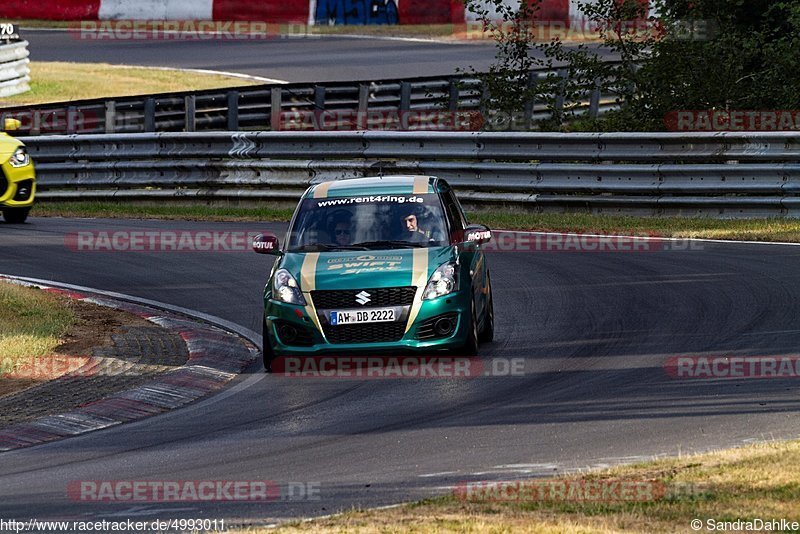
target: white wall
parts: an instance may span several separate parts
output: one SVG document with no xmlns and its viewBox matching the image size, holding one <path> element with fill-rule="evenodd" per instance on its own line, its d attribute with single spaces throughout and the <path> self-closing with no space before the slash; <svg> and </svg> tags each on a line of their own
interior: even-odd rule
<svg viewBox="0 0 800 534">
<path fill-rule="evenodd" d="M 213 0 L 101 0 L 99 12 L 99 19 L 104 20 L 122 19 L 127 20 L 211 20 L 213 12 Z"/>
</svg>

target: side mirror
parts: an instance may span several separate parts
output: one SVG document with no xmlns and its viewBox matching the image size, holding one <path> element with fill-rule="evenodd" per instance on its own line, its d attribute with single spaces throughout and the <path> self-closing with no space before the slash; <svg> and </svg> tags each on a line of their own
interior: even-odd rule
<svg viewBox="0 0 800 534">
<path fill-rule="evenodd" d="M 480 245 L 481 244 L 487 243 L 491 240 L 492 236 L 490 229 L 486 226 L 481 224 L 472 224 L 467 227 L 464 233 L 465 237 L 465 241 Z"/>
<path fill-rule="evenodd" d="M 271 233 L 265 233 L 263 234 L 259 234 L 254 237 L 252 246 L 254 251 L 261 254 L 278 255 L 280 254 L 279 243 L 278 237 Z"/>
<path fill-rule="evenodd" d="M 6 131 L 14 131 L 18 130 L 21 126 L 21 121 L 17 119 L 11 118 L 7 118 L 4 120 L 3 129 Z"/>
</svg>

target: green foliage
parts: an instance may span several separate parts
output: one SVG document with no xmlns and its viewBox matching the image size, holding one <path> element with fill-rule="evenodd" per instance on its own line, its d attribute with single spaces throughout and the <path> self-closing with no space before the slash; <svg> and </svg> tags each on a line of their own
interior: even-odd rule
<svg viewBox="0 0 800 534">
<path fill-rule="evenodd" d="M 505 0 L 465 0 L 466 8 L 476 14 L 491 31 L 498 49 L 496 62 L 484 77 L 487 83 L 484 105 L 486 111 L 521 112 L 530 99 L 546 102 L 553 113 L 552 119 L 538 124 L 539 129 L 624 130 L 664 130 L 664 115 L 678 110 L 758 110 L 799 109 L 800 95 L 800 1 L 734 0 L 651 0 L 650 5 L 657 16 L 649 16 L 649 8 L 637 0 L 602 0 L 580 3 L 588 25 L 601 44 L 567 44 L 556 38 L 548 42 L 536 42 L 537 32 L 530 30 L 541 0 L 520 3 L 516 9 L 507 6 Z M 595 120 L 579 118 L 572 109 L 560 107 L 560 102 L 582 98 L 596 85 L 619 96 L 620 109 Z M 563 67 L 566 78 L 554 74 L 532 87 L 525 74 L 534 66 Z M 617 58 L 609 63 L 603 56 Z"/>
</svg>

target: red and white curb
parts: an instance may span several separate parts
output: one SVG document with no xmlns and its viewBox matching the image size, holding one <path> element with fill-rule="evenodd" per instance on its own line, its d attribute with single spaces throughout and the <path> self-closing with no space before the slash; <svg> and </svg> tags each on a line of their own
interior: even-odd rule
<svg viewBox="0 0 800 534">
<path fill-rule="evenodd" d="M 40 444 L 105 428 L 155 415 L 181 407 L 220 389 L 256 360 L 259 350 L 254 344 L 222 329 L 166 311 L 90 293 L 63 289 L 36 282 L 0 275 L 0 280 L 41 289 L 79 300 L 132 313 L 164 328 L 178 333 L 185 342 L 189 356 L 186 365 L 165 373 L 147 383 L 132 389 L 120 392 L 61 414 L 47 416 L 29 422 L 17 424 L 0 430 L 0 451 L 6 451 Z M 84 366 L 55 380 L 84 375 L 96 363 L 91 359 Z"/>
</svg>

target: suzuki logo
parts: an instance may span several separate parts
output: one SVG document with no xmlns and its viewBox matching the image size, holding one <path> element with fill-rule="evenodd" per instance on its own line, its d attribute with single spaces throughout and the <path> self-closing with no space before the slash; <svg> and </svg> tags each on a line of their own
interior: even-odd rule
<svg viewBox="0 0 800 534">
<path fill-rule="evenodd" d="M 361 291 L 360 293 L 356 294 L 355 298 L 356 302 L 362 305 L 363 305 L 371 301 L 370 297 L 371 295 L 365 291 Z"/>
</svg>

